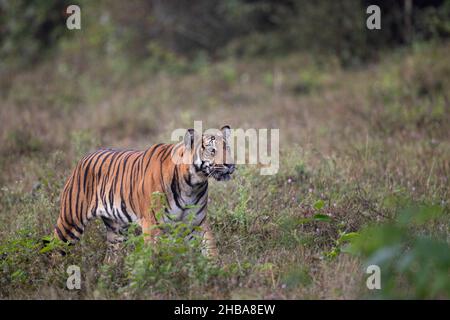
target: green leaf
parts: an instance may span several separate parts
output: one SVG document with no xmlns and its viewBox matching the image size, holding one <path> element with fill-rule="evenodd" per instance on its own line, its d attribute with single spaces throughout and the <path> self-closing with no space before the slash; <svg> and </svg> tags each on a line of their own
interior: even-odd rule
<svg viewBox="0 0 450 320">
<path fill-rule="evenodd" d="M 404 225 L 412 224 L 419 225 L 424 225 L 424 224 L 437 219 L 443 215 L 443 208 L 438 205 L 434 205 L 432 206 L 428 206 L 410 207 L 403 209 L 399 216 L 399 222 Z"/>
<path fill-rule="evenodd" d="M 325 203 L 324 202 L 323 200 L 319 200 L 315 202 L 314 207 L 317 210 L 319 210 L 323 208 Z"/>
<path fill-rule="evenodd" d="M 328 216 L 324 214 L 315 214 L 313 217 L 314 220 L 317 221 L 327 222 L 331 221 L 331 217 Z"/>
<path fill-rule="evenodd" d="M 313 218 L 302 218 L 298 220 L 297 223 L 297 224 L 301 225 L 300 224 L 308 223 L 313 221 Z"/>
<path fill-rule="evenodd" d="M 341 243 L 342 242 L 345 242 L 350 241 L 355 238 L 359 236 L 359 233 L 355 232 L 351 232 L 349 233 L 345 233 L 341 235 L 339 239 Z"/>
<path fill-rule="evenodd" d="M 43 248 L 38 252 L 42 254 L 42 253 L 46 253 L 47 252 L 52 251 L 53 248 L 49 246 L 47 246 Z"/>
<path fill-rule="evenodd" d="M 42 237 L 43 242 L 44 241 L 48 241 L 49 242 L 53 240 L 53 235 L 49 235 Z"/>
</svg>

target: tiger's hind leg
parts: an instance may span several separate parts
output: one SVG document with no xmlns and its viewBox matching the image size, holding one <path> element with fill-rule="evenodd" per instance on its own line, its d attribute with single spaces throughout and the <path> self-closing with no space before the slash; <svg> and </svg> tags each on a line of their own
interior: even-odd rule
<svg viewBox="0 0 450 320">
<path fill-rule="evenodd" d="M 110 218 L 102 217 L 102 219 L 105 225 L 107 232 L 107 242 L 111 244 L 121 243 L 125 241 L 126 240 L 127 226 L 122 225 L 111 219 Z"/>
<path fill-rule="evenodd" d="M 105 217 L 101 217 L 105 225 L 107 233 L 106 237 L 107 239 L 107 250 L 105 258 L 105 263 L 116 263 L 118 259 L 120 251 L 123 247 L 123 242 L 125 242 L 127 233 L 128 227 L 120 224 L 113 220 Z"/>
</svg>

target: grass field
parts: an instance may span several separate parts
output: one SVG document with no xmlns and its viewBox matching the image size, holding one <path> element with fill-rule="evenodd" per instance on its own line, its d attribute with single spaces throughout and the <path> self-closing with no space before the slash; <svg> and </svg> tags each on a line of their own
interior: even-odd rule
<svg viewBox="0 0 450 320">
<path fill-rule="evenodd" d="M 127 299 L 186 298 L 343 299 L 404 297 L 427 298 L 450 298 L 449 262 L 450 90 L 450 43 L 428 44 L 424 43 L 383 56 L 381 60 L 362 69 L 344 70 L 332 62 L 323 63 L 307 55 L 291 55 L 283 58 L 239 61 L 230 60 L 214 63 L 202 62 L 188 71 L 171 70 L 154 73 L 148 68 L 122 68 L 119 62 L 81 60 L 75 55 L 63 54 L 25 71 L 3 75 L 0 79 L 0 298 Z M 144 149 L 157 142 L 169 142 L 172 129 L 193 127 L 193 120 L 202 120 L 207 128 L 228 124 L 235 128 L 280 128 L 280 171 L 274 176 L 261 176 L 256 166 L 240 166 L 231 182 L 211 182 L 209 217 L 218 241 L 220 262 L 210 263 L 169 235 L 157 248 L 143 247 L 139 236 L 132 236 L 119 261 L 114 265 L 102 263 L 106 250 L 104 226 L 99 220 L 91 223 L 81 242 L 65 257 L 52 258 L 49 253 L 42 252 L 41 238 L 51 233 L 59 211 L 59 195 L 66 178 L 81 155 L 100 147 Z M 392 281 L 380 291 L 367 289 L 365 267 L 371 255 L 346 249 L 353 238 L 362 239 L 369 224 L 391 229 L 389 241 L 383 238 L 376 250 L 399 240 L 404 249 L 388 256 L 389 263 L 419 249 L 422 239 L 433 241 L 422 253 L 414 255 L 402 269 L 383 274 L 383 281 Z M 66 290 L 67 268 L 70 264 L 81 266 L 82 290 Z M 403 208 L 427 217 L 421 223 L 398 225 Z"/>
</svg>

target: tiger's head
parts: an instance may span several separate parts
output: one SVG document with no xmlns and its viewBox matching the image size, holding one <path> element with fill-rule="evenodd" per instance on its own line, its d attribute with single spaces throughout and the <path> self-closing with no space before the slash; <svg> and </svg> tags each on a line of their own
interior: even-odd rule
<svg viewBox="0 0 450 320">
<path fill-rule="evenodd" d="M 230 127 L 228 125 L 223 127 L 214 134 L 206 133 L 201 136 L 192 129 L 187 130 L 184 140 L 184 144 L 190 155 L 190 160 L 195 169 L 196 172 L 206 177 L 212 177 L 219 181 L 226 181 L 230 179 L 232 174 L 235 170 L 235 165 L 231 155 L 230 141 L 231 131 Z"/>
</svg>

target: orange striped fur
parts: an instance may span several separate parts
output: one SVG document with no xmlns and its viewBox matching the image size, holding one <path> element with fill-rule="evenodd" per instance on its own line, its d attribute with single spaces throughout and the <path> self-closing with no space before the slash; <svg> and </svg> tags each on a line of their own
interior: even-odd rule
<svg viewBox="0 0 450 320">
<path fill-rule="evenodd" d="M 80 239 L 88 222 L 93 218 L 100 217 L 106 225 L 108 243 L 115 243 L 123 241 L 126 228 L 131 222 L 138 222 L 146 236 L 146 240 L 154 240 L 160 231 L 154 225 L 186 220 L 189 214 L 195 216 L 191 222 L 193 227 L 200 226 L 206 253 L 217 255 L 214 239 L 206 218 L 208 191 L 208 177 L 213 177 L 218 180 L 227 180 L 235 169 L 230 159 L 228 140 L 230 129 L 227 125 L 215 135 L 203 135 L 198 144 L 194 144 L 196 133 L 191 129 L 187 131 L 184 141 L 177 144 L 157 144 L 144 151 L 118 150 L 104 149 L 89 154 L 80 161 L 67 181 L 61 196 L 61 208 L 55 229 L 55 236 L 65 242 L 73 243 Z M 152 195 L 156 192 L 161 193 L 165 198 L 166 205 L 151 203 Z M 163 211 L 161 222 L 157 220 L 157 211 Z M 183 163 L 173 159 L 189 159 Z"/>
</svg>

